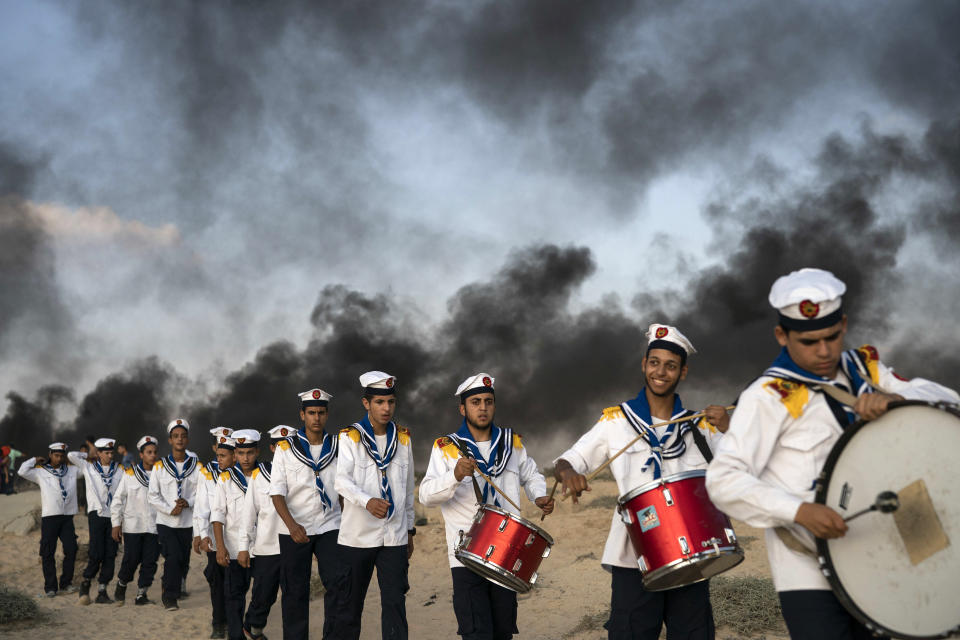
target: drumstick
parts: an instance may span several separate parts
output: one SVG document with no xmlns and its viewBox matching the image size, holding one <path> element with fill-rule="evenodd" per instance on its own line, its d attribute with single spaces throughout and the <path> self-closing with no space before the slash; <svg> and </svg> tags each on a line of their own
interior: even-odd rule
<svg viewBox="0 0 960 640">
<path fill-rule="evenodd" d="M 491 477 L 485 474 L 477 468 L 476 471 L 492 488 L 509 502 L 513 506 L 519 511 L 522 511 L 520 507 L 508 496 L 494 483 Z"/>
<path fill-rule="evenodd" d="M 644 434 L 639 434 L 625 446 L 608 459 L 608 460 L 585 478 L 588 482 L 592 480 L 608 466 L 618 457 L 625 452 L 638 441 L 642 438 Z M 648 428 L 652 429 L 677 423 L 688 421 L 705 416 L 705 412 L 702 412 L 652 425 Z M 736 405 L 731 405 L 723 408 L 727 411 L 733 410 Z M 560 501 L 566 500 L 570 494 L 565 494 Z"/>
<path fill-rule="evenodd" d="M 554 496 L 559 484 L 559 480 L 555 480 L 555 482 L 552 488 L 548 497 L 548 500 L 552 500 Z M 542 522 L 547 514 L 544 512 L 541 516 L 540 522 Z"/>
</svg>

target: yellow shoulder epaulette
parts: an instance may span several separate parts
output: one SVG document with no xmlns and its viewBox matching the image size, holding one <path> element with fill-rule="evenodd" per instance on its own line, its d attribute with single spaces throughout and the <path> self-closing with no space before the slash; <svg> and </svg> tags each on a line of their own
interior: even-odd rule
<svg viewBox="0 0 960 640">
<path fill-rule="evenodd" d="M 155 462 L 153 469 L 156 470 L 164 468 L 162 462 L 158 460 L 159 461 Z"/>
<path fill-rule="evenodd" d="M 697 423 L 697 427 L 702 430 L 708 431 L 711 433 L 716 433 L 718 432 L 717 428 L 704 417 L 701 417 Z"/>
<path fill-rule="evenodd" d="M 132 466 L 128 467 L 125 467 L 124 470 L 126 474 L 132 476 L 134 475 L 134 471 Z"/>
<path fill-rule="evenodd" d="M 214 479 L 212 475 L 205 465 L 199 467 L 202 475 L 208 480 L 212 480 Z"/>
<path fill-rule="evenodd" d="M 802 414 L 803 410 L 809 399 L 809 394 L 806 385 L 779 378 L 775 378 L 763 384 L 763 387 L 773 394 L 779 397 L 787 410 L 793 418 L 799 418 Z"/>
<path fill-rule="evenodd" d="M 460 451 L 449 436 L 444 436 L 435 440 L 434 446 L 439 449 L 440 449 L 444 456 L 453 459 L 458 459 L 461 455 Z"/>
<path fill-rule="evenodd" d="M 289 450 L 290 446 L 289 442 L 285 439 L 277 441 L 277 447 L 283 450 Z"/>
<path fill-rule="evenodd" d="M 878 350 L 872 345 L 866 344 L 857 348 L 857 352 L 862 358 L 865 363 L 872 382 L 875 384 L 879 383 L 879 357 Z"/>
<path fill-rule="evenodd" d="M 398 439 L 399 443 L 405 446 L 409 446 L 411 438 L 410 433 L 408 429 L 397 424 Z"/>
<path fill-rule="evenodd" d="M 513 436 L 512 443 L 514 448 L 519 449 L 523 448 L 522 440 L 522 436 L 518 433 L 514 433 Z"/>
<path fill-rule="evenodd" d="M 256 478 L 257 476 L 260 472 L 260 468 L 258 465 L 257 468 L 256 466 L 252 472 L 251 477 L 252 478 Z"/>
<path fill-rule="evenodd" d="M 219 475 L 220 480 L 225 482 L 229 480 L 230 476 L 230 475 L 229 471 L 221 471 Z"/>
<path fill-rule="evenodd" d="M 357 429 L 351 426 L 349 426 L 340 430 L 340 434 L 344 434 L 348 435 L 350 439 L 354 441 L 355 443 L 359 443 L 361 437 Z"/>
<path fill-rule="evenodd" d="M 623 411 L 620 406 L 613 406 L 604 409 L 602 415 L 601 420 L 611 420 L 618 419 L 624 417 Z"/>
</svg>

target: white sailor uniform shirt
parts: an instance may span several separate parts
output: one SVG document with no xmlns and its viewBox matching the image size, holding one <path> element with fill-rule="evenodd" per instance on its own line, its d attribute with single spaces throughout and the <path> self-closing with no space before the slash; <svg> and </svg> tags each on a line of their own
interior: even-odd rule
<svg viewBox="0 0 960 640">
<path fill-rule="evenodd" d="M 63 462 L 66 468 L 62 477 L 58 477 L 48 470 L 37 464 L 37 458 L 33 457 L 23 461 L 18 471 L 19 476 L 39 485 L 41 492 L 41 516 L 74 515 L 78 513 L 77 490 L 77 479 L 80 473 L 77 467 L 67 461 Z"/>
<path fill-rule="evenodd" d="M 192 524 L 194 537 L 209 538 L 210 551 L 216 552 L 217 548 L 216 539 L 213 532 L 211 514 L 219 476 L 219 472 L 214 476 L 208 463 L 201 466 L 197 484 L 196 503 L 193 511 Z"/>
<path fill-rule="evenodd" d="M 86 453 L 74 451 L 67 452 L 68 459 L 84 473 L 87 508 L 88 513 L 96 512 L 102 517 L 110 517 L 110 504 L 125 469 L 119 463 L 115 463 L 114 471 L 108 486 L 92 462 L 88 461 Z M 104 471 L 110 470 L 108 466 Z"/>
<path fill-rule="evenodd" d="M 148 495 L 149 502 L 157 512 L 156 524 L 174 528 L 191 528 L 193 523 L 193 513 L 197 491 L 197 484 L 200 474 L 197 470 L 200 464 L 196 457 L 187 456 L 183 462 L 175 462 L 177 473 L 183 473 L 187 465 L 193 465 L 188 474 L 182 479 L 182 484 L 179 496 L 187 501 L 188 507 L 184 508 L 178 515 L 170 515 L 178 498 L 177 479 L 164 467 L 164 460 L 158 460 L 155 464 L 150 476 Z"/>
<path fill-rule="evenodd" d="M 238 543 L 238 551 L 247 551 L 254 557 L 259 556 L 276 555 L 280 553 L 278 534 L 282 531 L 288 533 L 273 504 L 270 494 L 271 476 L 263 465 L 259 465 L 248 480 L 248 488 L 244 498 Z"/>
<path fill-rule="evenodd" d="M 140 477 L 135 465 L 125 469 L 121 477 L 110 507 L 110 516 L 112 523 L 112 527 L 121 527 L 123 533 L 136 534 L 148 533 L 156 535 L 156 510 L 148 503 L 148 498 L 150 471 Z"/>
<path fill-rule="evenodd" d="M 240 541 L 244 519 L 243 510 L 245 502 L 245 496 L 249 489 L 250 476 L 241 479 L 235 478 L 231 471 L 222 471 L 216 481 L 210 513 L 211 532 L 212 534 L 212 523 L 219 522 L 224 525 L 223 538 L 229 558 L 235 560 L 240 549 Z M 241 484 L 245 478 L 248 489 L 242 488 Z"/>
<path fill-rule="evenodd" d="M 571 447 L 556 458 L 566 460 L 577 473 L 584 474 L 597 468 L 637 437 L 638 433 L 631 425 L 620 406 L 614 406 L 604 410 L 598 422 Z M 612 462 L 609 468 L 615 479 L 620 496 L 655 480 L 653 464 L 641 472 L 651 453 L 650 447 L 644 439 L 639 439 L 626 451 Z M 602 566 L 609 571 L 612 566 L 639 570 L 638 557 L 629 537 L 628 529 L 622 520 L 621 514 L 614 510 L 601 561 Z M 685 436 L 685 452 L 677 458 L 663 458 L 661 468 L 661 478 L 687 471 L 706 469 L 708 464 L 691 436 Z M 723 435 L 701 417 L 697 425 L 711 449 L 715 450 Z M 664 436 L 669 426 L 653 429 L 658 437 Z M 672 418 L 652 417 L 652 424 L 666 422 Z"/>
<path fill-rule="evenodd" d="M 468 532 L 479 509 L 470 475 L 457 482 L 454 471 L 461 454 L 455 443 L 447 436 L 435 441 L 426 473 L 420 485 L 419 500 L 425 506 L 440 506 L 445 525 L 449 564 L 451 568 L 464 566 L 454 556 L 454 549 L 459 539 L 459 531 Z M 531 502 L 546 495 L 546 480 L 538 470 L 535 461 L 527 453 L 518 434 L 513 434 L 512 441 L 513 452 L 504 471 L 493 480 L 513 501 L 519 504 L 521 487 Z M 493 504 L 494 497 L 501 503 L 499 508 L 519 515 L 518 511 L 497 493 L 488 498 L 488 504 Z M 491 442 L 476 442 L 481 455 L 488 458 Z M 481 487 L 484 483 L 484 479 L 477 477 Z"/>
<path fill-rule="evenodd" d="M 800 504 L 814 501 L 815 482 L 833 446 L 841 436 L 842 429 L 831 411 L 823 393 L 815 392 L 802 385 L 767 376 L 755 380 L 741 395 L 731 418 L 730 427 L 709 468 L 706 483 L 710 499 L 724 512 L 755 527 L 766 528 L 765 538 L 774 586 L 778 591 L 801 590 L 830 590 L 829 584 L 820 571 L 816 558 L 788 549 L 774 532 L 773 527 L 785 527 L 813 550 L 816 546 L 811 533 L 793 521 Z M 955 391 L 919 377 L 908 381 L 899 378 L 887 367 L 875 359 L 877 367 L 873 382 L 886 392 L 902 395 L 905 399 L 958 402 Z M 841 372 L 837 378 L 849 386 L 846 376 Z"/>
<path fill-rule="evenodd" d="M 361 548 L 405 545 L 408 541 L 408 530 L 414 527 L 414 465 L 411 440 L 408 430 L 397 425 L 397 448 L 393 458 L 387 467 L 386 473 L 394 503 L 394 513 L 385 519 L 376 518 L 365 508 L 370 498 L 381 498 L 380 487 L 381 474 L 373 460 L 360 442 L 361 437 L 356 428 L 351 427 L 341 430 L 339 437 L 339 454 L 337 463 L 336 490 L 344 499 L 343 513 L 338 541 L 342 545 Z"/>
<path fill-rule="evenodd" d="M 290 449 L 292 445 L 286 440 L 279 440 L 273 458 L 270 482 L 270 495 L 284 496 L 288 510 L 295 521 L 305 529 L 307 535 L 316 535 L 338 529 L 341 524 L 341 508 L 339 504 L 339 495 L 335 487 L 337 465 L 334 460 L 320 472 L 320 477 L 331 503 L 330 508 L 325 508 L 316 486 L 314 471 L 304 463 L 300 461 Z M 280 522 L 278 534 L 289 535 L 286 525 Z"/>
</svg>

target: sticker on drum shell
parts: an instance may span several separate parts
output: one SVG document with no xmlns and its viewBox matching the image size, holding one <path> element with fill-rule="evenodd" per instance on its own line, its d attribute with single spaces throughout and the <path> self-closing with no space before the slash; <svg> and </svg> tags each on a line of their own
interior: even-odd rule
<svg viewBox="0 0 960 640">
<path fill-rule="evenodd" d="M 637 513 L 637 519 L 641 528 L 641 532 L 645 532 L 657 527 L 661 524 L 654 506 L 651 505 L 646 507 Z"/>
</svg>

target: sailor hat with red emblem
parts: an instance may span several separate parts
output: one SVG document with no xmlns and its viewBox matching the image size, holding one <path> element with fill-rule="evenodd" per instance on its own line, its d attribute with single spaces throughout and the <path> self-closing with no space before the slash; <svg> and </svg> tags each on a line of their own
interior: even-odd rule
<svg viewBox="0 0 960 640">
<path fill-rule="evenodd" d="M 647 353 L 652 349 L 666 349 L 681 356 L 684 363 L 687 356 L 696 353 L 696 350 L 688 339 L 675 327 L 669 325 L 659 324 L 651 324 L 648 329 L 646 336 L 648 340 Z"/>
<path fill-rule="evenodd" d="M 52 452 L 52 451 L 56 451 L 67 452 L 67 445 L 62 442 L 54 442 L 49 445 L 48 450 Z"/>
<path fill-rule="evenodd" d="M 297 429 L 289 426 L 280 424 L 267 431 L 272 440 L 277 441 L 282 440 L 296 433 Z"/>
<path fill-rule="evenodd" d="M 396 385 L 397 381 L 395 377 L 387 373 L 380 371 L 370 371 L 363 374 L 359 377 L 360 384 L 364 389 L 365 394 L 376 395 L 392 395 L 396 393 Z"/>
<path fill-rule="evenodd" d="M 233 429 L 224 427 L 219 427 L 210 429 L 210 433 L 215 439 L 219 440 L 220 437 L 230 437 L 233 432 Z"/>
<path fill-rule="evenodd" d="M 462 382 L 456 390 L 455 395 L 460 397 L 462 403 L 468 397 L 481 393 L 495 393 L 494 388 L 495 379 L 489 373 L 478 373 L 468 378 Z"/>
<path fill-rule="evenodd" d="M 298 394 L 301 402 L 301 408 L 311 407 L 312 406 L 327 406 L 330 400 L 333 396 L 319 388 L 315 388 Z"/>
<path fill-rule="evenodd" d="M 138 450 L 142 451 L 144 447 L 150 444 L 158 445 L 158 441 L 157 438 L 148 435 L 143 437 L 139 439 L 136 445 Z"/>
<path fill-rule="evenodd" d="M 167 429 L 168 435 L 171 434 L 174 429 L 178 427 L 184 428 L 187 431 L 189 431 L 189 425 L 186 419 L 178 418 L 173 420 L 167 425 Z"/>
<path fill-rule="evenodd" d="M 216 438 L 215 448 L 219 449 L 232 450 L 236 449 L 236 441 L 232 437 L 228 436 L 221 435 Z"/>
<path fill-rule="evenodd" d="M 258 447 L 261 435 L 258 431 L 251 429 L 241 429 L 233 432 L 232 437 L 234 439 L 236 448 L 253 448 Z"/>
<path fill-rule="evenodd" d="M 842 298 L 847 286 L 830 272 L 816 268 L 804 268 L 777 279 L 772 286 L 769 295 L 769 302 L 779 313 L 779 323 L 787 329 L 799 331 L 813 331 L 833 326 L 843 319 Z"/>
<path fill-rule="evenodd" d="M 115 441 L 113 438 L 99 438 L 94 442 L 94 446 L 99 450 L 106 451 L 111 451 L 114 449 Z"/>
</svg>

